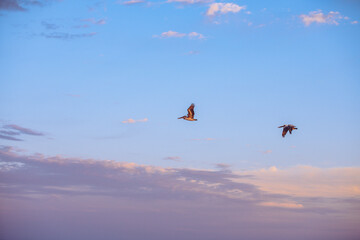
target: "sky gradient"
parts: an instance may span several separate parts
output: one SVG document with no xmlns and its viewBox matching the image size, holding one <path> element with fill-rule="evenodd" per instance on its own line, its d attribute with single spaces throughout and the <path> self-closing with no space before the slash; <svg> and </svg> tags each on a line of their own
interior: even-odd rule
<svg viewBox="0 0 360 240">
<path fill-rule="evenodd" d="M 214 1 L 210 0 L 126 1 L 98 1 L 40 0 L 32 1 L 0 0 L 0 239 L 203 239 L 360 239 L 360 126 L 360 24 L 360 3 L 351 0 L 313 1 Z M 195 103 L 195 122 L 179 120 L 191 103 Z M 282 139 L 280 125 L 293 124 L 299 128 Z"/>
</svg>

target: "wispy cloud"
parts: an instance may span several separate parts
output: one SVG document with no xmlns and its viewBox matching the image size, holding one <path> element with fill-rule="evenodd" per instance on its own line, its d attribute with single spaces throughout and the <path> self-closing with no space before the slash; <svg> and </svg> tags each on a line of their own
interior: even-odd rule
<svg viewBox="0 0 360 240">
<path fill-rule="evenodd" d="M 266 155 L 267 154 L 271 154 L 272 152 L 272 150 L 264 150 L 266 151 L 262 151 L 260 152 Z"/>
<path fill-rule="evenodd" d="M 214 138 L 198 138 L 194 139 L 190 139 L 193 141 L 213 141 L 217 139 Z"/>
<path fill-rule="evenodd" d="M 261 202 L 260 205 L 263 206 L 273 207 L 288 208 L 303 208 L 304 206 L 302 204 L 290 202 L 283 203 L 279 202 Z"/>
<path fill-rule="evenodd" d="M 0 3 L 0 10 L 17 11 L 25 11 L 25 8 L 22 7 L 17 0 L 1 0 Z"/>
<path fill-rule="evenodd" d="M 82 21 L 88 22 L 93 24 L 96 25 L 102 25 L 106 24 L 106 20 L 105 19 L 101 19 L 97 20 L 94 18 L 89 18 L 87 19 L 83 19 Z"/>
<path fill-rule="evenodd" d="M 14 136 L 28 135 L 37 136 L 44 136 L 45 134 L 31 129 L 22 127 L 18 125 L 12 124 L 8 124 L 10 125 L 4 125 L 2 128 L 4 129 L 0 129 L 0 138 L 2 139 L 14 141 L 23 141 L 23 139 Z"/>
<path fill-rule="evenodd" d="M 95 36 L 97 34 L 96 32 L 86 33 L 82 33 L 76 34 L 61 32 L 54 32 L 52 33 L 42 33 L 41 36 L 48 38 L 54 39 L 69 40 L 83 38 L 87 38 Z"/>
<path fill-rule="evenodd" d="M 50 30 L 54 30 L 59 28 L 60 26 L 56 24 L 51 23 L 44 21 L 42 21 L 42 25 L 47 29 Z"/>
<path fill-rule="evenodd" d="M 339 12 L 330 11 L 328 14 L 324 14 L 321 9 L 317 11 L 313 11 L 308 14 L 304 14 L 300 15 L 300 17 L 305 26 L 309 26 L 313 23 L 324 24 L 330 24 L 339 25 L 339 20 L 344 19 L 348 19 L 347 17 L 343 17 Z"/>
<path fill-rule="evenodd" d="M 0 0 L 0 10 L 15 11 L 27 11 L 27 7 L 33 6 L 42 7 L 47 5 L 51 3 L 52 2 L 60 2 L 63 0 Z"/>
<path fill-rule="evenodd" d="M 226 170 L 230 168 L 230 165 L 228 164 L 223 163 L 219 163 L 215 165 L 217 168 L 224 170 Z"/>
<path fill-rule="evenodd" d="M 352 21 L 351 24 L 358 24 L 358 21 Z"/>
<path fill-rule="evenodd" d="M 214 16 L 219 14 L 236 13 L 242 10 L 246 9 L 246 6 L 240 6 L 236 4 L 232 3 L 212 3 L 209 7 L 206 13 L 207 16 Z"/>
<path fill-rule="evenodd" d="M 170 157 L 165 157 L 164 160 L 181 161 L 181 157 L 177 156 L 168 156 Z"/>
<path fill-rule="evenodd" d="M 21 139 L 17 138 L 10 135 L 6 135 L 0 134 L 0 138 L 2 139 L 14 141 L 24 141 Z"/>
<path fill-rule="evenodd" d="M 133 5 L 141 3 L 143 3 L 146 1 L 142 0 L 131 0 L 129 1 L 118 1 L 119 4 L 126 5 Z"/>
<path fill-rule="evenodd" d="M 40 132 L 38 132 L 34 130 L 22 127 L 14 124 L 9 124 L 11 125 L 5 125 L 4 128 L 9 129 L 16 130 L 20 133 L 23 134 L 39 136 L 44 136 L 44 134 Z"/>
<path fill-rule="evenodd" d="M 132 124 L 138 122 L 147 122 L 148 120 L 148 118 L 141 119 L 139 120 L 135 120 L 130 118 L 130 119 L 123 121 L 121 122 L 127 124 L 128 123 Z"/>
<path fill-rule="evenodd" d="M 180 38 L 187 37 L 191 39 L 203 39 L 205 38 L 204 35 L 196 32 L 191 32 L 187 34 L 188 33 L 180 33 L 175 31 L 169 30 L 169 31 L 161 33 L 160 35 L 155 35 L 152 37 L 165 38 Z"/>
</svg>

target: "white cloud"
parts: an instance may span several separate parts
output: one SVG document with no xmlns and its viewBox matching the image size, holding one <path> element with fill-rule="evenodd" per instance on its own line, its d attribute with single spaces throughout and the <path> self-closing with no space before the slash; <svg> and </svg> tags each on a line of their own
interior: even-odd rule
<svg viewBox="0 0 360 240">
<path fill-rule="evenodd" d="M 235 13 L 240 12 L 238 11 L 246 9 L 246 6 L 240 6 L 236 4 L 232 3 L 212 3 L 206 13 L 207 16 L 213 16 L 217 14 L 225 14 L 230 12 Z"/>
<path fill-rule="evenodd" d="M 351 24 L 358 24 L 358 21 L 352 21 Z"/>
<path fill-rule="evenodd" d="M 131 123 L 142 122 L 147 122 L 148 120 L 148 118 L 140 119 L 141 120 L 136 120 L 129 118 L 131 119 L 129 119 L 121 122 L 124 123 L 130 123 L 133 124 Z"/>
<path fill-rule="evenodd" d="M 196 32 L 191 32 L 187 34 L 188 33 L 181 33 L 170 30 L 169 31 L 161 33 L 161 35 L 160 36 L 156 35 L 152 36 L 154 37 L 165 38 L 179 38 L 188 37 L 192 39 L 203 39 L 205 38 L 204 35 Z"/>
<path fill-rule="evenodd" d="M 327 24 L 332 24 L 339 25 L 339 24 L 338 20 L 345 19 L 347 18 L 345 17 L 344 17 L 338 12 L 330 11 L 327 15 L 322 12 L 322 10 L 317 10 L 319 11 L 313 11 L 308 14 L 309 15 L 304 14 L 300 15 L 300 17 L 303 23 L 307 26 L 311 25 L 312 23 Z"/>
<path fill-rule="evenodd" d="M 192 32 L 187 35 L 191 38 L 195 38 L 202 39 L 204 38 L 203 34 L 201 34 L 196 32 Z"/>
</svg>

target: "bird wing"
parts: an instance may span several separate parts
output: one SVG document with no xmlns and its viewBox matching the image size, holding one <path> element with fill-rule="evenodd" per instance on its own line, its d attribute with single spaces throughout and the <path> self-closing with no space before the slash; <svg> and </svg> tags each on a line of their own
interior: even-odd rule
<svg viewBox="0 0 360 240">
<path fill-rule="evenodd" d="M 286 127 L 283 128 L 282 137 L 285 137 L 286 133 L 287 135 L 288 128 Z"/>
<path fill-rule="evenodd" d="M 194 111 L 195 104 L 194 106 L 194 104 L 190 104 L 192 105 L 187 109 L 188 113 L 188 116 L 189 118 L 193 118 L 195 114 Z"/>
</svg>

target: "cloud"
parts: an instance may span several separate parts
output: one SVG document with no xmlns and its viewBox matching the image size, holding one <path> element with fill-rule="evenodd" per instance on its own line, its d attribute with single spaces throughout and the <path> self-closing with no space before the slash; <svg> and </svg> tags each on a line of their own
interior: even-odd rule
<svg viewBox="0 0 360 240">
<path fill-rule="evenodd" d="M 1 134 L 0 135 L 1 140 L 2 139 L 16 141 L 24 141 L 22 139 L 16 138 L 14 137 Z"/>
<path fill-rule="evenodd" d="M 0 3 L 0 10 L 17 11 L 25 11 L 25 7 L 24 9 L 22 6 L 20 6 L 18 1 L 16 0 L 1 0 Z"/>
<path fill-rule="evenodd" d="M 301 204 L 295 203 L 285 203 L 269 202 L 263 202 L 259 204 L 262 206 L 272 207 L 289 208 L 302 208 L 305 207 Z"/>
<path fill-rule="evenodd" d="M 232 3 L 212 3 L 209 7 L 206 13 L 207 16 L 213 16 L 219 14 L 226 14 L 232 12 L 232 13 L 236 13 L 242 10 L 246 9 L 246 6 L 240 6 L 236 4 Z"/>
<path fill-rule="evenodd" d="M 314 187 L 303 182 L 304 174 L 296 175 L 300 183 L 296 183 L 293 169 L 272 171 L 267 169 L 245 172 L 234 172 L 228 169 L 219 171 L 202 169 L 180 168 L 165 168 L 128 162 L 47 156 L 41 154 L 25 155 L 12 147 L 4 147 L 0 148 L 0 172 L 1 176 L 0 195 L 2 218 L 8 221 L 1 221 L 2 230 L 0 235 L 5 239 L 50 239 L 54 236 L 69 239 L 75 236 L 80 239 L 100 239 L 106 236 L 121 236 L 125 239 L 139 240 L 144 238 L 161 240 L 166 239 L 212 239 L 290 239 L 294 240 L 307 239 L 358 239 L 360 233 L 357 227 L 360 221 L 358 217 L 359 193 L 354 197 L 340 196 L 335 198 L 319 197 L 316 192 L 308 197 L 296 194 L 296 187 L 291 195 L 275 193 L 271 190 L 263 190 L 264 183 L 275 184 L 272 178 L 295 185 L 304 184 L 304 188 Z M 328 181 L 328 177 L 336 178 L 332 181 L 347 183 L 352 178 L 352 184 L 358 185 L 359 168 L 350 168 L 345 172 L 341 169 L 319 169 L 314 172 L 312 167 L 302 167 L 302 173 L 307 173 L 312 180 Z M 327 184 L 335 191 L 338 186 L 331 181 Z M 18 231 L 26 228 L 32 231 Z M 319 173 L 325 174 L 323 180 Z M 335 225 L 332 232 L 328 230 Z"/>
<path fill-rule="evenodd" d="M 42 25 L 47 29 L 50 30 L 54 30 L 59 28 L 59 26 L 55 24 L 49 23 L 45 21 L 42 21 Z"/>
<path fill-rule="evenodd" d="M 95 25 L 102 25 L 106 24 L 106 20 L 105 19 L 101 19 L 97 20 L 93 18 L 88 18 L 90 19 L 84 19 L 81 21 L 89 22 Z"/>
<path fill-rule="evenodd" d="M 39 136 L 44 136 L 44 134 L 40 132 L 39 132 L 26 128 L 13 124 L 9 124 L 11 125 L 5 125 L 4 128 L 9 129 L 16 130 L 20 133 L 23 134 Z"/>
<path fill-rule="evenodd" d="M 182 38 L 187 36 L 188 38 L 193 39 L 203 39 L 205 38 L 204 35 L 196 32 L 190 32 L 189 34 L 177 32 L 169 30 L 171 31 L 163 32 L 159 37 L 158 35 L 154 35 L 153 37 L 166 38 Z"/>
<path fill-rule="evenodd" d="M 200 54 L 200 52 L 195 50 L 193 50 L 188 52 L 187 51 L 186 55 L 196 55 Z"/>
<path fill-rule="evenodd" d="M 264 154 L 271 154 L 272 152 L 272 150 L 266 150 L 261 152 Z"/>
<path fill-rule="evenodd" d="M 304 14 L 300 15 L 300 17 L 305 26 L 309 26 L 313 23 L 324 24 L 330 24 L 339 25 L 339 20 L 344 19 L 344 17 L 339 14 L 341 13 L 337 12 L 330 11 L 327 15 L 322 12 L 322 10 L 317 10 L 319 11 L 313 11 L 306 15 L 307 14 Z"/>
<path fill-rule="evenodd" d="M 177 156 L 168 156 L 170 157 L 165 157 L 164 160 L 181 161 L 181 157 Z"/>
<path fill-rule="evenodd" d="M 358 24 L 358 21 L 352 21 L 351 24 Z"/>
<path fill-rule="evenodd" d="M 73 34 L 69 33 L 59 32 L 54 32 L 52 33 L 42 33 L 41 36 L 43 36 L 47 38 L 58 39 L 65 40 L 69 40 L 82 38 L 86 38 L 95 36 L 97 34 L 96 32 L 88 33 Z"/>
<path fill-rule="evenodd" d="M 25 11 L 28 9 L 23 6 L 35 6 L 42 7 L 52 2 L 60 2 L 63 0 L 40 0 L 42 1 L 34 0 L 0 0 L 0 10 L 15 11 Z"/>
<path fill-rule="evenodd" d="M 125 2 L 119 1 L 118 3 L 122 4 L 123 5 L 132 5 L 146 2 L 143 0 L 131 0 L 129 1 L 123 1 Z"/>
<path fill-rule="evenodd" d="M 195 139 L 190 139 L 193 141 L 213 141 L 217 139 L 214 138 L 199 138 Z"/>
<path fill-rule="evenodd" d="M 24 140 L 17 137 L 13 137 L 16 136 L 24 135 L 41 136 L 45 136 L 45 134 L 31 129 L 25 128 L 14 124 L 10 124 L 8 125 L 4 125 L 2 130 L 1 128 L 0 131 L 0 138 L 2 139 L 16 141 L 22 141 Z"/>
<path fill-rule="evenodd" d="M 308 166 L 298 166 L 286 169 L 279 169 L 273 165 L 271 168 L 242 172 L 245 174 L 249 174 L 254 176 L 250 183 L 255 184 L 264 191 L 276 194 L 283 194 L 301 197 L 326 197 L 330 198 L 339 197 L 351 197 L 360 196 L 360 181 L 358 177 L 360 174 L 360 168 L 353 167 L 343 168 L 331 168 L 325 169 Z"/>
<path fill-rule="evenodd" d="M 148 120 L 148 118 L 141 119 L 139 120 L 135 120 L 130 118 L 131 119 L 129 119 L 121 122 L 123 123 L 127 123 L 125 124 L 129 123 L 132 124 L 138 122 L 147 122 Z"/>
<path fill-rule="evenodd" d="M 230 168 L 230 165 L 228 164 L 223 163 L 219 163 L 215 165 L 217 168 L 224 170 L 226 170 Z"/>
</svg>

